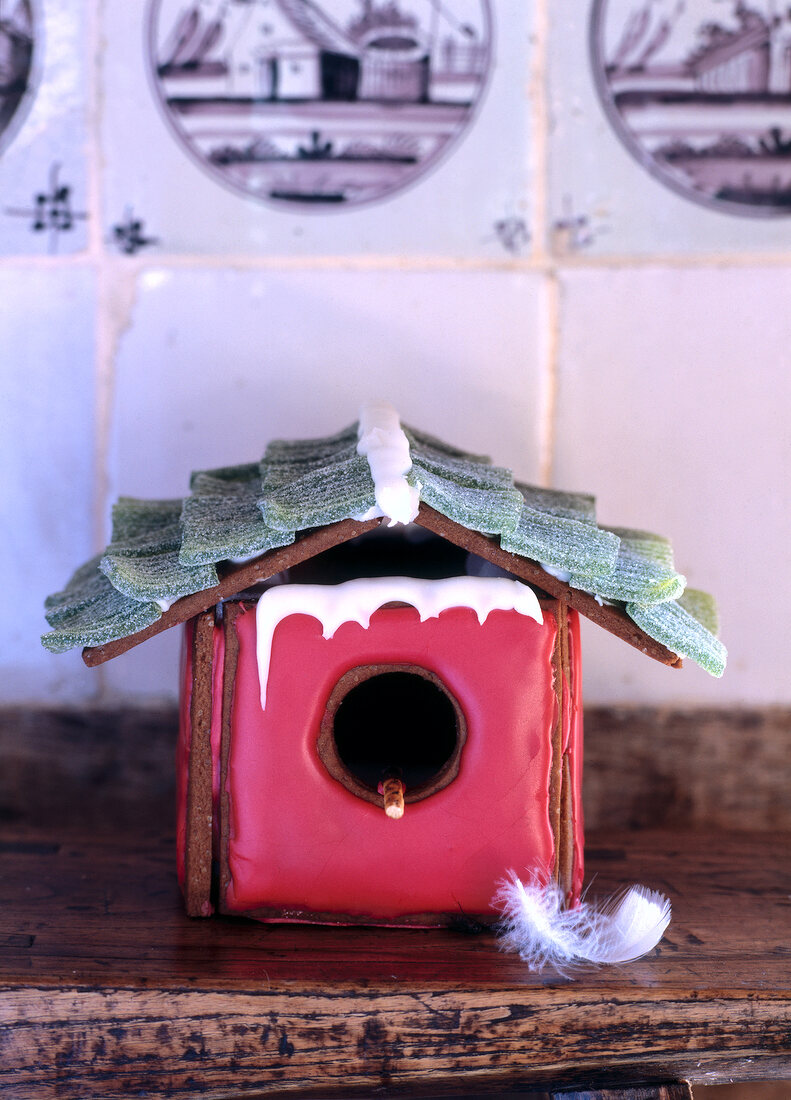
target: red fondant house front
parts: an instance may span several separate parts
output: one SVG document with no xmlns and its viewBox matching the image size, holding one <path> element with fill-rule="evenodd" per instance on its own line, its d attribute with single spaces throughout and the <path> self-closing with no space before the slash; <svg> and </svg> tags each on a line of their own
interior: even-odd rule
<svg viewBox="0 0 791 1100">
<path fill-rule="evenodd" d="M 686 607 L 666 541 L 638 532 L 598 527 L 589 497 L 522 486 L 506 471 L 399 424 L 391 409 L 375 409 L 357 425 L 329 439 L 271 444 L 262 463 L 196 474 L 186 501 L 118 502 L 112 540 L 104 556 L 79 569 L 66 589 L 48 600 L 49 649 L 83 643 L 86 663 L 99 664 L 171 625 L 185 624 L 178 762 L 178 868 L 189 914 L 206 916 L 215 911 L 266 920 L 427 925 L 491 918 L 496 884 L 510 870 L 559 885 L 568 905 L 579 898 L 583 874 L 581 786 L 582 746 L 579 617 L 580 613 L 669 666 L 688 655 L 717 674 L 725 655 L 710 630 L 710 602 L 699 592 Z"/>
</svg>

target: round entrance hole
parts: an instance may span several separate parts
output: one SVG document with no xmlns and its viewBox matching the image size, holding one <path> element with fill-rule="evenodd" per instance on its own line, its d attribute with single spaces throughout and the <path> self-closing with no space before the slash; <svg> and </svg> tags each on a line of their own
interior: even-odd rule
<svg viewBox="0 0 791 1100">
<path fill-rule="evenodd" d="M 377 788 L 383 780 L 392 775 L 404 782 L 406 803 L 423 799 L 448 785 L 458 774 L 461 752 L 466 736 L 466 723 L 458 702 L 439 678 L 428 670 L 412 665 L 379 665 L 354 668 L 339 680 L 328 701 L 317 746 L 318 753 L 329 773 L 355 795 L 378 805 L 383 802 Z"/>
</svg>

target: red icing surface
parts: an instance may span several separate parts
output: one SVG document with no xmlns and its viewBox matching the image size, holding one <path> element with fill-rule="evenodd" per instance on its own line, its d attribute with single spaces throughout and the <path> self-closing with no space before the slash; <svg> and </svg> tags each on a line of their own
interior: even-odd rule
<svg viewBox="0 0 791 1100">
<path fill-rule="evenodd" d="M 226 910 L 238 912 L 270 907 L 362 916 L 382 920 L 421 912 L 487 913 L 497 880 L 508 870 L 546 872 L 553 865 L 554 850 L 547 809 L 551 743 L 556 707 L 551 664 L 557 624 L 548 612 L 543 627 L 514 612 L 494 611 L 482 626 L 472 610 L 457 607 L 421 624 L 413 608 L 384 608 L 374 613 L 368 631 L 353 622 L 342 625 L 332 639 L 323 639 L 318 621 L 307 615 L 292 615 L 280 623 L 274 635 L 266 712 L 261 710 L 255 647 L 255 616 L 251 610 L 237 619 L 240 648 L 235 690 L 229 771 L 230 819 L 229 864 L 231 879 L 224 901 Z M 327 699 L 337 680 L 353 666 L 371 663 L 410 663 L 436 672 L 459 701 L 469 726 L 459 774 L 445 789 L 408 806 L 402 820 L 390 821 L 381 809 L 353 795 L 327 773 L 314 748 Z M 568 731 L 579 783 L 578 726 Z"/>
</svg>

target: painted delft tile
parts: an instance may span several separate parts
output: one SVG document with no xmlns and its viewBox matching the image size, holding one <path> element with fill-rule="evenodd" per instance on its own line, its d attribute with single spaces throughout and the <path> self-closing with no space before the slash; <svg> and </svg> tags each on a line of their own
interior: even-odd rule
<svg viewBox="0 0 791 1100">
<path fill-rule="evenodd" d="M 86 35 L 84 6 L 55 1 L 46 4 L 41 0 L 1 0 L 0 5 L 0 255 L 39 255 L 71 253 L 84 249 L 87 240 L 86 99 Z"/>
<path fill-rule="evenodd" d="M 517 0 L 173 0 L 149 0 L 145 6 L 107 6 L 106 115 L 104 134 L 108 172 L 108 226 L 140 220 L 139 233 L 168 251 L 308 253 L 509 254 L 525 251 L 529 243 L 527 95 L 530 7 Z M 144 38 L 141 56 L 128 46 Z"/>
<path fill-rule="evenodd" d="M 556 252 L 664 253 L 787 249 L 791 239 L 791 16 L 769 0 L 593 0 L 582 10 L 567 0 L 554 22 L 550 72 L 555 123 L 551 138 L 552 241 Z"/>
<path fill-rule="evenodd" d="M 96 691 L 80 659 L 60 665 L 40 645 L 39 636 L 48 629 L 43 614 L 44 597 L 69 579 L 76 562 L 86 560 L 92 553 L 94 486 L 94 329 L 95 289 L 92 273 L 81 267 L 42 270 L 5 265 L 0 272 L 0 343 L 3 349 L 3 368 L 0 372 L 0 405 L 3 427 L 0 444 L 3 491 L 0 495 L 0 524 L 5 535 L 0 542 L 0 571 L 14 580 L 16 598 L 3 602 L 0 612 L 0 677 L 4 702 L 35 699 L 39 704 L 86 697 Z"/>
</svg>

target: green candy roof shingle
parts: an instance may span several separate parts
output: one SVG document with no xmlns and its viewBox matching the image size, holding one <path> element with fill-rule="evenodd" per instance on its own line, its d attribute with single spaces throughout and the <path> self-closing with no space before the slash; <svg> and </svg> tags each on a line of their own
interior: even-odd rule
<svg viewBox="0 0 791 1100">
<path fill-rule="evenodd" d="M 183 500 L 142 500 L 122 496 L 113 509 L 113 537 L 98 565 L 118 591 L 129 598 L 141 601 L 173 601 L 182 596 L 200 591 L 218 584 L 218 576 L 214 564 L 193 566 L 182 564 L 178 559 L 183 534 L 180 520 Z"/>
<path fill-rule="evenodd" d="M 275 441 L 268 446 L 261 466 L 263 491 L 258 505 L 266 524 L 275 530 L 289 532 L 325 525 L 365 513 L 375 505 L 374 485 L 367 460 L 357 453 L 357 428 L 356 424 L 335 435 L 313 440 Z"/>
<path fill-rule="evenodd" d="M 262 494 L 262 484 L 258 463 L 245 468 L 237 467 L 238 475 L 217 476 L 217 472 L 199 474 L 192 479 L 192 495 L 184 501 L 181 516 L 183 533 L 178 559 L 182 565 L 209 565 L 224 560 L 240 560 L 257 556 L 271 549 L 293 543 L 295 531 L 279 531 L 265 524 L 259 505 Z"/>
<path fill-rule="evenodd" d="M 330 436 L 307 439 L 291 440 L 275 439 L 267 445 L 263 463 L 270 468 L 281 464 L 290 467 L 302 464 L 312 466 L 346 457 L 356 452 L 357 442 L 357 422 Z"/>
<path fill-rule="evenodd" d="M 501 534 L 515 530 L 524 501 L 515 487 L 511 471 L 494 465 L 484 456 L 471 454 L 448 446 L 430 436 L 406 429 L 413 466 L 408 479 L 413 486 L 420 486 L 420 498 L 438 511 L 469 529 L 488 534 Z"/>
<path fill-rule="evenodd" d="M 469 483 L 467 478 L 462 484 L 454 480 L 452 476 L 443 477 L 415 458 L 409 480 L 412 485 L 420 485 L 420 499 L 447 517 L 471 530 L 488 534 L 503 534 L 514 530 L 518 523 L 523 504 L 521 496 L 515 488 L 510 489 L 478 487 Z"/>
<path fill-rule="evenodd" d="M 290 477 L 285 476 L 285 467 L 280 467 L 277 476 L 278 483 L 275 487 L 267 475 L 264 479 L 263 496 L 258 504 L 266 524 L 277 530 L 287 532 L 325 525 L 347 518 L 362 515 L 375 505 L 374 485 L 367 460 L 356 454 L 318 467 L 301 468 Z"/>
<path fill-rule="evenodd" d="M 43 638 L 46 647 L 58 651 L 74 645 L 97 645 L 135 633 L 161 616 L 160 604 L 216 585 L 218 562 L 246 558 L 292 543 L 299 532 L 366 514 L 375 504 L 374 486 L 367 459 L 357 454 L 357 423 L 333 435 L 315 439 L 276 440 L 269 444 L 262 461 L 195 472 L 191 480 L 191 495 L 182 501 L 121 498 L 113 511 L 113 536 L 106 551 L 76 572 L 65 589 L 46 600 L 46 616 L 54 630 Z M 469 529 L 499 538 L 503 550 L 534 560 L 598 599 L 621 607 L 646 633 L 676 653 L 696 661 L 714 675 L 722 674 L 726 650 L 716 638 L 716 607 L 710 595 L 686 589 L 684 578 L 676 572 L 669 540 L 642 531 L 598 526 L 593 496 L 537 487 L 515 481 L 510 471 L 416 429 L 404 425 L 413 463 L 408 480 L 420 489 L 420 500 Z"/>
<path fill-rule="evenodd" d="M 621 541 L 621 545 L 625 553 L 649 560 L 658 565 L 662 565 L 675 572 L 674 557 L 671 543 L 668 538 L 645 531 L 619 527 L 609 528 Z"/>
<path fill-rule="evenodd" d="M 103 595 L 106 580 L 98 569 L 101 555 L 97 555 L 76 569 L 63 589 L 46 597 L 44 604 L 45 608 L 45 617 L 50 626 L 56 626 L 67 619 L 76 615 L 95 604 Z"/>
<path fill-rule="evenodd" d="M 517 528 L 501 538 L 501 546 L 505 550 L 550 566 L 554 569 L 572 573 L 577 572 L 586 576 L 604 577 L 612 573 L 618 559 L 619 543 L 617 536 L 596 527 L 594 523 L 542 511 L 525 503 L 521 511 Z"/>
<path fill-rule="evenodd" d="M 596 524 L 595 499 L 591 494 L 576 493 L 536 487 L 517 481 L 514 483 L 523 496 L 527 506 L 537 511 L 561 518 L 571 519 L 594 525 Z"/>
<path fill-rule="evenodd" d="M 435 436 L 410 426 L 402 424 L 402 429 L 407 437 L 413 450 L 420 449 L 428 452 L 433 451 L 445 456 L 469 461 L 475 463 L 486 465 L 490 464 L 491 460 L 489 456 L 466 451 L 444 441 Z M 356 424 L 355 426 L 355 439 L 356 437 Z"/>
<path fill-rule="evenodd" d="M 715 636 L 719 634 L 719 617 L 716 602 L 710 594 L 696 589 L 687 588 L 677 601 L 679 605 L 702 625 L 708 631 Z"/>
<path fill-rule="evenodd" d="M 514 486 L 513 475 L 510 470 L 493 465 L 490 460 L 480 456 L 460 452 L 449 453 L 436 445 L 436 441 L 423 437 L 421 442 L 412 431 L 406 433 L 410 444 L 410 453 L 413 463 L 440 476 L 451 479 L 460 486 L 483 489 L 487 488 L 512 490 Z"/>
<path fill-rule="evenodd" d="M 672 550 L 667 539 L 647 533 L 616 528 L 609 531 L 618 541 L 617 559 L 611 572 L 605 575 L 572 571 L 570 582 L 572 586 L 609 601 L 652 604 L 677 598 L 684 591 L 685 579 L 673 569 Z"/>
<path fill-rule="evenodd" d="M 168 549 L 172 545 L 179 521 L 182 504 L 182 499 L 150 500 L 121 496 L 112 508 L 112 537 L 106 552 L 128 556 L 146 555 Z"/>
<path fill-rule="evenodd" d="M 222 467 L 201 471 L 193 471 L 190 476 L 190 490 L 194 491 L 197 482 L 205 477 L 216 481 L 232 483 L 244 483 L 261 478 L 261 464 L 257 462 Z"/>
<path fill-rule="evenodd" d="M 680 656 L 694 661 L 713 676 L 719 677 L 724 673 L 726 662 L 726 650 L 722 643 L 675 599 L 652 605 L 638 604 L 628 604 L 625 609 L 635 623 L 651 637 L 665 645 Z"/>
<path fill-rule="evenodd" d="M 130 635 L 150 625 L 161 617 L 162 610 L 156 603 L 133 600 L 120 593 L 99 569 L 100 554 L 75 571 L 63 590 L 47 598 L 45 616 L 53 629 L 42 636 L 42 644 L 53 653 L 60 653 L 77 646 L 96 646 Z"/>
</svg>

